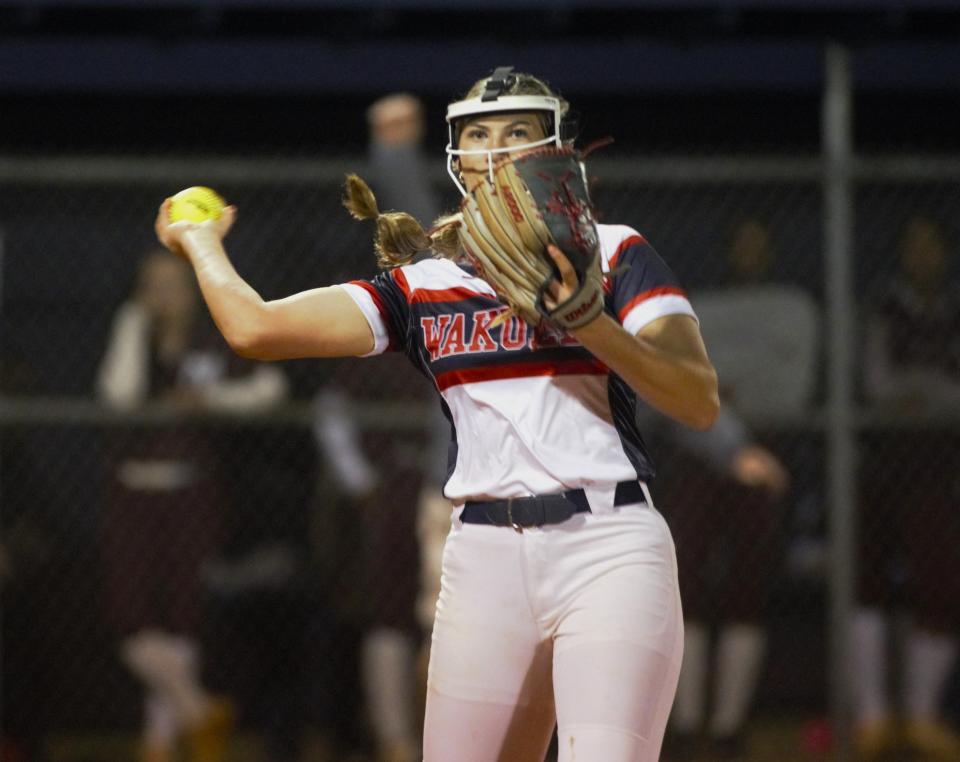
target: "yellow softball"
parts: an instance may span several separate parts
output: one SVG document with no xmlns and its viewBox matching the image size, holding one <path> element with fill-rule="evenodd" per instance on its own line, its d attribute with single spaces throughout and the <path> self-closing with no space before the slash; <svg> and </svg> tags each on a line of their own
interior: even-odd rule
<svg viewBox="0 0 960 762">
<path fill-rule="evenodd" d="M 201 222 L 219 219 L 225 205 L 223 198 L 215 191 L 210 188 L 202 186 L 193 186 L 185 189 L 172 196 L 169 216 L 171 222 L 185 221 L 190 222 Z"/>
</svg>

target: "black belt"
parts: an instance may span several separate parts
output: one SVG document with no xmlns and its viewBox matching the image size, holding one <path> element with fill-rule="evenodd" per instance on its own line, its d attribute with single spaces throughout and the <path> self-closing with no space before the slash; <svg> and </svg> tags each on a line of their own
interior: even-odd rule
<svg viewBox="0 0 960 762">
<path fill-rule="evenodd" d="M 576 513 L 591 511 L 585 492 L 579 488 L 556 494 L 516 498 L 505 500 L 466 502 L 460 517 L 461 522 L 512 527 L 518 531 L 524 528 L 561 523 Z M 617 484 L 614 499 L 614 506 L 647 502 L 639 481 L 625 481 Z"/>
</svg>

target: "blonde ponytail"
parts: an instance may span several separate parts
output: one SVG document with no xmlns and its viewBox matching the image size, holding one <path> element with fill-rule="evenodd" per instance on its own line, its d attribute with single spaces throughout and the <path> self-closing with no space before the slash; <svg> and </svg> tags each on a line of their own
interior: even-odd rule
<svg viewBox="0 0 960 762">
<path fill-rule="evenodd" d="M 377 227 L 375 246 L 378 263 L 384 270 L 409 263 L 417 253 L 431 249 L 443 258 L 455 258 L 461 250 L 458 232 L 459 215 L 452 215 L 438 219 L 431 231 L 426 231 L 412 215 L 402 212 L 380 212 L 374 194 L 367 184 L 355 173 L 346 176 L 345 192 L 343 204 L 353 217 L 358 220 L 375 219 Z"/>
</svg>

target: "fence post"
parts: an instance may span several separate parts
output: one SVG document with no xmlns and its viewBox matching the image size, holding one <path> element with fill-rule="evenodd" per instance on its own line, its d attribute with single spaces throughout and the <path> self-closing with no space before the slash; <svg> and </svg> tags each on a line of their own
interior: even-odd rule
<svg viewBox="0 0 960 762">
<path fill-rule="evenodd" d="M 853 401 L 854 305 L 852 295 L 853 220 L 852 155 L 852 88 L 849 52 L 841 44 L 831 43 L 826 46 L 824 61 L 825 78 L 821 124 L 824 194 L 824 232 L 827 309 L 827 427 L 830 570 L 830 659 L 829 680 L 831 716 L 839 762 L 852 759 L 852 697 L 853 681 L 850 638 L 855 596 L 856 460 Z"/>
</svg>

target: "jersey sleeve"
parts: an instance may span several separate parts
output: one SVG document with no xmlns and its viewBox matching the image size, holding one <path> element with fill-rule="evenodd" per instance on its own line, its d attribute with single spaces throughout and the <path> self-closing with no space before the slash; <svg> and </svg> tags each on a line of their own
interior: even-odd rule
<svg viewBox="0 0 960 762">
<path fill-rule="evenodd" d="M 609 269 L 615 273 L 610 284 L 609 303 L 618 319 L 628 332 L 635 334 L 649 323 L 661 317 L 674 314 L 688 315 L 696 319 L 695 313 L 685 292 L 668 266 L 649 243 L 641 235 L 634 235 L 625 239 L 611 258 Z"/>
<path fill-rule="evenodd" d="M 371 280 L 358 280 L 339 285 L 359 307 L 371 328 L 375 340 L 374 347 L 366 356 L 378 355 L 386 351 L 407 351 L 410 343 L 410 315 L 409 290 L 401 268 L 382 273 Z"/>
</svg>

